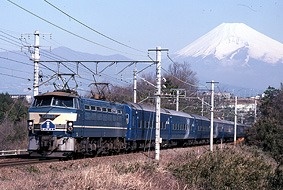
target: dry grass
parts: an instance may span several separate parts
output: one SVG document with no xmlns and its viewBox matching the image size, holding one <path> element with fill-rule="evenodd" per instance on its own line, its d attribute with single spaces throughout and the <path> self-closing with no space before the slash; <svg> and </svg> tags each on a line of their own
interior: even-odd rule
<svg viewBox="0 0 283 190">
<path fill-rule="evenodd" d="M 194 148 L 163 150 L 158 165 L 154 160 L 154 152 L 120 155 L 116 156 L 91 158 L 80 160 L 74 160 L 61 162 L 37 164 L 28 166 L 20 166 L 9 168 L 2 168 L 0 172 L 0 190 L 5 189 L 9 190 L 16 189 L 30 190 L 35 189 L 58 189 L 62 190 L 69 189 L 97 189 L 102 190 L 113 189 L 117 190 L 121 189 L 125 190 L 146 190 L 150 189 L 159 190 L 197 189 L 198 188 L 184 184 L 179 180 L 169 171 L 168 166 L 173 163 L 179 163 L 176 165 L 182 165 L 188 161 L 188 159 L 197 159 L 203 155 L 203 152 L 207 152 L 208 147 L 196 147 Z"/>
<path fill-rule="evenodd" d="M 140 153 L 136 154 L 118 155 L 119 156 L 107 157 L 91 158 L 80 160 L 74 160 L 61 162 L 37 164 L 28 166 L 20 166 L 9 168 L 1 168 L 0 179 L 0 189 L 24 189 L 58 189 L 62 190 L 67 189 L 122 189 L 145 190 L 150 189 L 171 190 L 184 189 L 175 178 L 166 169 L 166 164 L 176 158 L 175 155 L 188 150 L 189 149 L 181 149 L 177 150 L 172 150 L 162 151 L 159 164 L 156 164 L 153 159 L 147 157 L 154 157 L 154 151 L 147 154 Z"/>
</svg>

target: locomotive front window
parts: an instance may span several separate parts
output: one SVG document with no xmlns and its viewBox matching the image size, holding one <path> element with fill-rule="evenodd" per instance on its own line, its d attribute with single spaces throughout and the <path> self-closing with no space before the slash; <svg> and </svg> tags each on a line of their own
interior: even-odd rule
<svg viewBox="0 0 283 190">
<path fill-rule="evenodd" d="M 50 106 L 52 101 L 52 97 L 36 97 L 33 103 L 33 107 Z"/>
<path fill-rule="evenodd" d="M 40 97 L 36 97 L 33 103 L 33 107 L 53 106 L 56 106 L 72 108 L 76 107 L 76 102 L 74 102 L 74 98 L 70 97 L 63 97 L 57 96 L 59 97 L 47 96 L 42 96 Z"/>
<path fill-rule="evenodd" d="M 74 106 L 73 98 L 71 97 L 61 97 L 57 96 L 59 97 L 54 97 L 52 103 L 53 106 L 57 106 L 66 107 L 73 108 Z"/>
</svg>

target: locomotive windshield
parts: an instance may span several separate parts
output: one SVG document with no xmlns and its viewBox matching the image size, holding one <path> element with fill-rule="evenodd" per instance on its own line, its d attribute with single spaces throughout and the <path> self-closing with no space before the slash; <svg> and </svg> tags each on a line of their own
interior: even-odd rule
<svg viewBox="0 0 283 190">
<path fill-rule="evenodd" d="M 54 96 L 38 96 L 37 98 L 36 96 L 32 106 L 35 107 L 52 106 L 64 107 L 71 108 L 76 108 L 76 102 L 74 97 L 55 96 Z"/>
</svg>

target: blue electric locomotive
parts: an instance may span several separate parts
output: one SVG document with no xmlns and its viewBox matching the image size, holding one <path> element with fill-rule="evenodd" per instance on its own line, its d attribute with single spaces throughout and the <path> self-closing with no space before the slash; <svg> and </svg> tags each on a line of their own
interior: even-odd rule
<svg viewBox="0 0 283 190">
<path fill-rule="evenodd" d="M 75 92 L 56 91 L 44 93 L 34 97 L 34 101 L 29 110 L 28 128 L 29 132 L 29 141 L 28 150 L 31 155 L 41 155 L 47 157 L 70 157 L 76 155 L 94 155 L 101 154 L 118 153 L 122 151 L 130 151 L 150 147 L 154 147 L 155 141 L 155 123 L 156 116 L 154 107 L 132 103 L 119 103 L 80 97 Z M 171 110 L 161 109 L 160 124 L 161 147 L 182 146 L 209 141 L 210 133 L 210 120 L 202 116 Z M 216 120 L 214 126 L 214 135 L 215 141 L 217 138 L 230 139 L 234 132 L 232 122 Z M 244 135 L 244 129 L 246 126 L 242 125 L 238 129 L 240 137 Z"/>
<path fill-rule="evenodd" d="M 122 148 L 125 149 L 125 140 L 129 119 L 129 114 L 126 114 L 125 105 L 98 100 L 83 98 L 72 92 L 66 92 L 56 91 L 54 92 L 50 92 L 36 96 L 32 105 L 29 110 L 29 118 L 28 122 L 29 134 L 29 140 L 28 151 L 33 155 L 54 156 L 58 157 L 73 156 L 73 154 L 94 154 L 109 150 L 118 151 Z"/>
</svg>

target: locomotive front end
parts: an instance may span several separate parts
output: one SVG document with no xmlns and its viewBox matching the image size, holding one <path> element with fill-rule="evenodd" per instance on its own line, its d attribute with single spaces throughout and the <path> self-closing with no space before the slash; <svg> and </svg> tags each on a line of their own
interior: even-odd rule
<svg viewBox="0 0 283 190">
<path fill-rule="evenodd" d="M 52 92 L 36 96 L 34 99 L 34 101 L 29 110 L 29 118 L 27 122 L 29 134 L 29 141 L 28 150 L 31 156 L 58 157 L 66 157 L 72 154 L 75 150 L 74 127 L 74 123 L 77 119 L 78 99 L 76 95 L 70 93 L 60 92 Z"/>
</svg>

